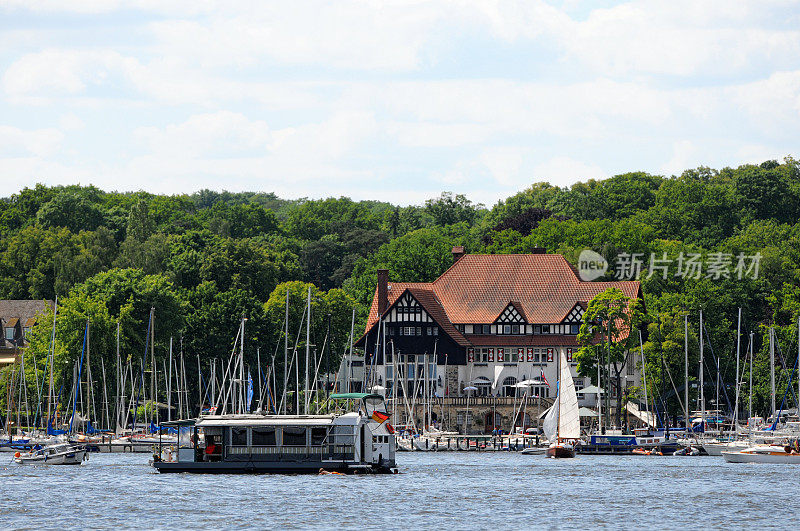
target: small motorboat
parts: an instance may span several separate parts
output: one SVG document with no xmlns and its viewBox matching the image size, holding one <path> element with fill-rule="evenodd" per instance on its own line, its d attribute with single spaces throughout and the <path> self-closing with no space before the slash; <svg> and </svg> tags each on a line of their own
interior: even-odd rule
<svg viewBox="0 0 800 531">
<path fill-rule="evenodd" d="M 85 447 L 73 445 L 68 443 L 61 443 L 32 450 L 28 453 L 17 452 L 14 457 L 14 462 L 18 464 L 76 465 L 79 465 L 88 458 Z"/>
<path fill-rule="evenodd" d="M 680 448 L 673 453 L 674 456 L 700 456 L 700 450 L 694 447 L 690 446 L 686 446 L 681 448 Z"/>
<path fill-rule="evenodd" d="M 533 447 L 528 447 L 523 449 L 520 453 L 524 455 L 542 455 L 546 453 L 547 449 L 546 447 L 531 446 Z"/>
<path fill-rule="evenodd" d="M 727 462 L 734 463 L 757 463 L 780 464 L 800 464 L 800 453 L 792 446 L 761 445 L 759 446 L 753 446 L 740 451 L 723 451 L 722 455 Z"/>
</svg>

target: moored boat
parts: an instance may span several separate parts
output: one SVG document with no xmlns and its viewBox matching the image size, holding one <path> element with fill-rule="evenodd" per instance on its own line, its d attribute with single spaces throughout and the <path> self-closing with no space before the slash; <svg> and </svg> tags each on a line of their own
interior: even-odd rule
<svg viewBox="0 0 800 531">
<path fill-rule="evenodd" d="M 553 405 L 548 412 L 543 423 L 543 428 L 546 436 L 551 443 L 546 452 L 548 458 L 575 458 L 575 447 L 572 441 L 577 441 L 580 437 L 580 427 L 579 410 L 576 391 L 571 374 L 571 369 L 562 351 L 558 358 L 559 362 L 558 373 L 559 374 L 557 395 Z"/>
<path fill-rule="evenodd" d="M 776 464 L 800 464 L 800 454 L 796 440 L 794 443 L 786 446 L 764 445 L 754 446 L 738 451 L 723 451 L 722 455 L 727 462 L 734 463 L 753 463 Z"/>
<path fill-rule="evenodd" d="M 352 473 L 396 473 L 394 431 L 388 420 L 383 397 L 375 394 L 349 393 L 331 396 L 331 398 L 355 400 L 359 406 L 357 411 L 338 415 L 275 415 L 253 414 L 212 415 L 164 424 L 179 428 L 178 445 L 160 445 L 152 464 L 160 472 L 221 473 L 312 473 L 329 472 Z"/>
<path fill-rule="evenodd" d="M 19 452 L 14 455 L 14 462 L 18 464 L 36 464 L 59 465 L 79 465 L 88 458 L 85 448 L 67 443 L 61 443 L 33 450 L 25 454 Z"/>
</svg>

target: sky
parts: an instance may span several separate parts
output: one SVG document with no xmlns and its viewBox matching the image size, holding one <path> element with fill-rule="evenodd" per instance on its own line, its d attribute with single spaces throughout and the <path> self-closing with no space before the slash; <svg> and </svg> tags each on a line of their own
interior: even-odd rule
<svg viewBox="0 0 800 531">
<path fill-rule="evenodd" d="M 170 0 L 0 0 L 0 180 L 3 198 L 33 184 L 93 184 L 105 190 L 188 193 L 201 189 L 273 192 L 284 198 L 344 196 L 417 205 L 447 189 L 488 206 L 541 180 L 560 186 L 632 171 L 670 175 L 703 165 L 718 168 L 800 155 L 800 1 L 779 0 L 669 1 L 418 0 L 250 1 Z"/>
</svg>

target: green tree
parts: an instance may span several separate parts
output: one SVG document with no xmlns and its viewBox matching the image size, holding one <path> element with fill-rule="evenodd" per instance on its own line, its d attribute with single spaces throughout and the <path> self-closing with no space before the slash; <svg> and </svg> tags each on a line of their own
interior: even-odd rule
<svg viewBox="0 0 800 531">
<path fill-rule="evenodd" d="M 616 288 L 609 288 L 594 297 L 589 303 L 585 311 L 577 340 L 581 347 L 576 356 L 578 361 L 578 371 L 580 375 L 594 377 L 597 373 L 597 364 L 600 362 L 607 384 L 605 388 L 608 394 L 615 388 L 617 401 L 616 422 L 621 427 L 622 394 L 621 375 L 628 361 L 627 353 L 638 344 L 638 330 L 645 318 L 640 300 L 627 297 L 622 291 Z"/>
<path fill-rule="evenodd" d="M 481 214 L 484 207 L 482 204 L 473 204 L 467 197 L 462 194 L 453 195 L 452 192 L 443 192 L 438 198 L 425 200 L 425 210 L 433 219 L 437 225 L 444 226 L 464 222 L 470 225 L 474 224 Z"/>
</svg>

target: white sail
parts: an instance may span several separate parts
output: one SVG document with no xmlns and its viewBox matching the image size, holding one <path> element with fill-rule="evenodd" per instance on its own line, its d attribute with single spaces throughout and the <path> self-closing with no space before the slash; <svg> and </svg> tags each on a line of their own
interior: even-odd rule
<svg viewBox="0 0 800 531">
<path fill-rule="evenodd" d="M 559 417 L 558 412 L 557 401 L 548 411 L 543 421 L 542 429 L 546 437 L 549 442 L 555 442 Z"/>
<path fill-rule="evenodd" d="M 580 436 L 580 424 L 579 409 L 575 387 L 571 372 L 570 364 L 566 360 L 563 350 L 560 354 L 560 367 L 558 401 L 559 406 L 558 419 L 558 437 L 562 439 L 578 439 Z"/>
</svg>

